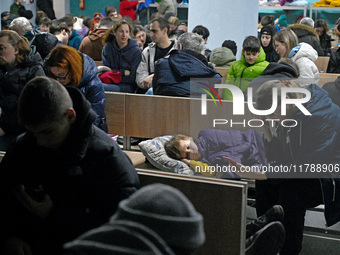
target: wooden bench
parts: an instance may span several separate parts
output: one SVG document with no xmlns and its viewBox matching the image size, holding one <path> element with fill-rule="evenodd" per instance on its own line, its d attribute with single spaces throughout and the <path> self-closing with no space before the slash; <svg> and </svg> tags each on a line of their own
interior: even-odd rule
<svg viewBox="0 0 340 255">
<path fill-rule="evenodd" d="M 320 79 L 319 86 L 322 87 L 323 87 L 324 84 L 328 82 L 334 82 L 340 75 L 340 74 L 330 73 L 320 73 Z"/>
<path fill-rule="evenodd" d="M 229 71 L 229 68 L 223 67 L 215 67 L 216 71 L 220 72 L 219 73 L 222 77 L 222 83 L 225 83 L 225 81 Z"/>
<path fill-rule="evenodd" d="M 246 213 L 247 183 L 239 181 L 224 180 L 199 177 L 187 176 L 177 174 L 144 170 L 137 168 L 141 184 L 143 186 L 154 183 L 163 183 L 174 187 L 182 191 L 189 199 L 193 204 L 197 211 L 201 213 L 204 218 L 204 225 L 206 236 L 206 243 L 198 250 L 198 254 L 212 254 L 216 255 L 233 254 L 245 254 L 245 235 Z"/>
<path fill-rule="evenodd" d="M 319 56 L 315 62 L 314 62 L 318 69 L 320 73 L 326 73 L 327 71 L 328 66 L 330 57 L 326 56 L 320 56 L 320 58 Z"/>
</svg>

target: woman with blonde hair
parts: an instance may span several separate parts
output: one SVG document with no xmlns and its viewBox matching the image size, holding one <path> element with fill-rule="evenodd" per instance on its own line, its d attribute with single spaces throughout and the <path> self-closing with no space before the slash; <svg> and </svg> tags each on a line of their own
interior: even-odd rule
<svg viewBox="0 0 340 255">
<path fill-rule="evenodd" d="M 283 58 L 290 58 L 298 65 L 300 73 L 299 77 L 296 81 L 299 85 L 303 87 L 308 85 L 314 83 L 318 84 L 320 79 L 319 72 L 317 67 L 314 63 L 318 57 L 318 53 L 312 46 L 308 44 L 303 42 L 299 43 L 296 34 L 290 29 L 285 29 L 278 32 L 273 38 L 274 44 L 275 49 L 279 55 Z"/>
<path fill-rule="evenodd" d="M 141 60 L 141 50 L 135 39 L 131 39 L 129 35 L 133 35 L 132 28 L 128 22 L 124 20 L 121 20 L 108 30 L 103 38 L 104 46 L 102 52 L 102 64 L 108 67 L 122 78 L 114 84 L 104 84 L 104 88 L 106 91 L 125 92 L 134 93 L 137 87 L 135 80 L 136 80 L 136 71 L 139 64 Z"/>
<path fill-rule="evenodd" d="M 51 52 L 51 54 L 45 62 L 45 66 L 48 76 L 57 80 L 65 86 L 73 86 L 78 88 L 82 91 L 86 98 L 91 104 L 92 109 L 98 114 L 94 124 L 103 130 L 107 132 L 107 125 L 104 111 L 105 105 L 105 96 L 102 83 L 98 77 L 98 70 L 94 61 L 86 55 L 69 46 L 56 46 Z"/>
<path fill-rule="evenodd" d="M 26 83 L 36 76 L 45 76 L 40 55 L 36 53 L 35 48 L 31 48 L 26 38 L 20 36 L 14 31 L 8 30 L 0 31 L 0 88 L 1 92 L 0 97 L 0 112 L 1 117 L 0 122 L 0 150 L 5 151 L 17 135 L 24 132 L 24 128 L 19 124 L 17 113 L 17 101 L 22 90 Z"/>
</svg>

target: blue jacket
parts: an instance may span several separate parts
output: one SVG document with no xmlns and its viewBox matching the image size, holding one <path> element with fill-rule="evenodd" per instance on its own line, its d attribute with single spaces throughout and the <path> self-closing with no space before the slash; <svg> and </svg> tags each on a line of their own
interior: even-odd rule
<svg viewBox="0 0 340 255">
<path fill-rule="evenodd" d="M 78 50 L 81 43 L 82 39 L 79 34 L 78 34 L 76 30 L 73 30 L 68 42 L 68 46 L 70 46 Z"/>
<path fill-rule="evenodd" d="M 97 118 L 94 123 L 98 127 L 107 132 L 108 131 L 105 114 L 104 110 L 105 108 L 105 95 L 102 83 L 98 76 L 98 70 L 94 60 L 93 60 L 85 54 L 82 54 L 83 60 L 83 74 L 78 88 L 82 91 L 86 98 L 91 104 L 92 109 L 97 113 Z"/>
<path fill-rule="evenodd" d="M 331 101 L 326 91 L 314 84 L 310 84 L 307 88 L 311 93 L 311 99 L 303 106 L 313 115 L 305 116 L 300 110 L 295 117 L 299 124 L 290 130 L 289 135 L 291 153 L 294 159 L 292 164 L 299 166 L 305 164 L 324 164 L 328 166 L 332 164 L 338 168 L 338 172 L 334 171 L 330 173 L 322 175 L 320 181 L 322 186 L 325 206 L 325 216 L 327 225 L 330 226 L 340 221 L 340 181 L 339 177 L 340 159 L 340 108 Z M 318 172 L 312 172 L 313 176 L 317 176 Z"/>
<path fill-rule="evenodd" d="M 168 57 L 158 60 L 155 64 L 155 69 L 153 81 L 153 91 L 155 95 L 177 96 L 186 97 L 196 97 L 206 93 L 201 89 L 205 89 L 211 92 L 211 90 L 206 86 L 204 84 L 214 87 L 214 84 L 221 84 L 221 76 L 213 67 L 208 66 L 206 58 L 202 55 L 188 50 L 173 50 Z M 209 80 L 206 78 L 214 78 Z M 198 78 L 193 81 L 193 78 Z M 190 85 L 190 79 L 192 82 Z"/>
<path fill-rule="evenodd" d="M 246 166 L 259 166 L 262 164 L 266 164 L 267 162 L 264 146 L 264 139 L 263 134 L 252 129 L 243 132 L 238 130 L 204 129 L 206 130 L 201 130 L 198 136 L 194 141 L 197 145 L 202 158 L 199 160 L 212 166 L 218 165 L 222 167 L 228 165 L 227 161 L 223 159 L 223 156 L 228 157 Z M 234 178 L 233 172 L 228 175 Z"/>
<path fill-rule="evenodd" d="M 102 65 L 110 67 L 114 71 L 118 71 L 121 73 L 122 77 L 120 84 L 130 85 L 135 88 L 137 87 L 135 80 L 136 80 L 136 71 L 141 60 L 141 51 L 135 39 L 129 39 L 128 45 L 121 49 L 120 49 L 115 40 L 106 43 L 103 48 L 102 53 Z M 129 70 L 130 74 L 126 76 L 124 73 L 125 70 Z"/>
</svg>

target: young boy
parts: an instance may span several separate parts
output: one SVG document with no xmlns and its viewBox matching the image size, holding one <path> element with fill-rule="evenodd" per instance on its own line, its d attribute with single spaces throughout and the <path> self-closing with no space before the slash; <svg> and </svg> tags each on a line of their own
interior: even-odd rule
<svg viewBox="0 0 340 255">
<path fill-rule="evenodd" d="M 226 80 L 226 84 L 231 84 L 241 88 L 243 92 L 246 92 L 246 89 L 251 80 L 261 75 L 262 73 L 269 64 L 266 60 L 266 55 L 264 51 L 261 47 L 260 41 L 257 37 L 253 36 L 249 36 L 244 39 L 241 60 L 234 62 L 231 66 Z M 230 90 L 224 88 L 223 99 L 226 100 L 232 100 L 232 94 Z"/>
<path fill-rule="evenodd" d="M 179 134 L 174 136 L 172 139 L 164 144 L 165 149 L 168 156 L 175 159 L 181 160 L 198 172 L 205 176 L 229 178 L 240 178 L 232 173 L 218 171 L 219 167 L 227 166 L 228 162 L 223 157 L 228 157 L 246 166 L 258 166 L 267 162 L 264 144 L 263 134 L 257 131 L 250 129 L 244 132 L 237 130 L 204 129 L 200 131 L 198 138 L 194 138 Z"/>
</svg>

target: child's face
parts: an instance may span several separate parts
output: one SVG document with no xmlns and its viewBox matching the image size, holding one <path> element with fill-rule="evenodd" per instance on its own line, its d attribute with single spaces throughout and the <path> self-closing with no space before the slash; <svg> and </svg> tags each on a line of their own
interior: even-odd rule
<svg viewBox="0 0 340 255">
<path fill-rule="evenodd" d="M 248 51 L 244 51 L 244 55 L 247 63 L 251 65 L 255 63 L 260 54 L 260 51 L 255 53 L 253 52 Z"/>
<path fill-rule="evenodd" d="M 180 140 L 178 145 L 181 157 L 181 159 L 187 159 L 196 160 L 200 159 L 201 155 L 200 154 L 197 146 L 192 139 L 188 139 L 184 140 Z"/>
<path fill-rule="evenodd" d="M 286 53 L 287 49 L 287 47 L 285 43 L 280 43 L 282 42 L 275 41 L 274 43 L 276 52 L 282 57 L 284 57 Z"/>
</svg>

